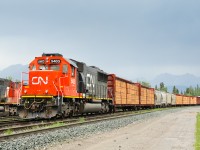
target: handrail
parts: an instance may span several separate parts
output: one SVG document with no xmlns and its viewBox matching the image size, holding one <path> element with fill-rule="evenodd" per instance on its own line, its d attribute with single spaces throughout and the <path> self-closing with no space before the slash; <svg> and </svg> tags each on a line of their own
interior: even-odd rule
<svg viewBox="0 0 200 150">
<path fill-rule="evenodd" d="M 63 76 L 65 77 L 60 77 L 59 80 L 59 88 L 62 95 L 62 104 L 63 102 L 63 93 L 61 89 L 61 80 L 60 82 L 61 78 L 66 78 L 68 76 Z"/>
<path fill-rule="evenodd" d="M 20 102 L 19 103 L 20 95 L 20 91 L 22 90 L 24 83 L 24 81 L 27 81 L 27 84 L 29 80 L 24 80 L 23 77 L 24 74 L 28 75 L 30 74 L 26 72 L 22 72 L 21 75 L 21 88 L 20 88 L 18 93 L 17 96 L 17 102 L 18 106 Z M 29 79 L 29 78 L 28 77 L 28 79 Z"/>
<path fill-rule="evenodd" d="M 55 84 L 54 81 L 52 81 L 55 88 L 58 93 L 58 97 L 59 97 L 59 93 L 58 89 Z"/>
<path fill-rule="evenodd" d="M 24 82 L 24 81 L 28 81 L 30 80 L 23 80 L 23 75 L 25 74 L 29 75 L 30 74 L 26 72 L 22 72 L 21 75 L 21 89 L 22 89 Z"/>
<path fill-rule="evenodd" d="M 19 101 L 20 99 L 20 93 L 22 89 L 22 87 L 20 87 L 17 93 L 17 105 L 21 104 L 20 103 Z"/>
</svg>

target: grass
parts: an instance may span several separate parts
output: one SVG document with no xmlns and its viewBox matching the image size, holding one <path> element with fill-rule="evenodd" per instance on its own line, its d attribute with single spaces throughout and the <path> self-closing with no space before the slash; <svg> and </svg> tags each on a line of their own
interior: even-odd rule
<svg viewBox="0 0 200 150">
<path fill-rule="evenodd" d="M 47 126 L 51 128 L 58 127 L 65 125 L 63 122 L 55 122 L 55 123 L 49 126 Z"/>
<path fill-rule="evenodd" d="M 65 125 L 65 123 L 61 122 L 56 122 L 50 125 L 47 125 L 42 127 L 38 126 L 33 127 L 32 130 L 44 129 L 47 128 L 48 129 L 49 128 L 53 128 L 60 127 Z"/>
<path fill-rule="evenodd" d="M 9 129 L 5 131 L 4 134 L 7 135 L 12 135 L 13 134 L 13 130 L 11 129 Z"/>
<path fill-rule="evenodd" d="M 196 119 L 197 117 L 196 128 L 196 139 L 195 146 L 195 150 L 200 150 L 200 113 L 198 113 Z"/>
<path fill-rule="evenodd" d="M 81 123 L 85 122 L 85 118 L 84 117 L 80 117 L 79 120 L 80 124 Z"/>
</svg>

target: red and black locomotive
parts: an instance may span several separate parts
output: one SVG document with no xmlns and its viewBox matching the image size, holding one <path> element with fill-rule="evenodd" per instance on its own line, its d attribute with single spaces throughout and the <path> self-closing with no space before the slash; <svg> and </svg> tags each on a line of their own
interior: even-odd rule
<svg viewBox="0 0 200 150">
<path fill-rule="evenodd" d="M 51 53 L 47 54 L 44 54 L 40 57 L 36 57 L 29 65 L 29 73 L 22 73 L 22 85 L 21 100 L 19 108 L 19 115 L 24 118 L 36 118 L 34 117 L 50 118 L 58 115 L 61 116 L 72 116 L 78 114 L 88 113 L 93 112 L 108 112 L 112 102 L 107 96 L 107 74 L 103 71 L 96 67 L 92 66 L 88 66 L 84 63 L 69 59 L 64 58 L 61 54 L 55 53 Z"/>
</svg>

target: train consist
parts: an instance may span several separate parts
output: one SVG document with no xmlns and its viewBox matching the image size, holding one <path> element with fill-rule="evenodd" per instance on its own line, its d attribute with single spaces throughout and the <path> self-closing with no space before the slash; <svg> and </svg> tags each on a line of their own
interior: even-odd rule
<svg viewBox="0 0 200 150">
<path fill-rule="evenodd" d="M 171 106 L 194 105 L 200 104 L 200 99 L 197 97 L 192 97 L 181 95 L 176 95 L 156 90 L 153 88 L 147 88 L 138 83 L 134 83 L 125 79 L 118 77 L 114 74 L 109 74 L 94 66 L 88 66 L 84 63 L 69 59 L 64 58 L 63 55 L 56 53 L 49 53 L 35 58 L 29 65 L 29 73 L 22 73 L 22 81 L 19 83 L 1 79 L 0 82 L 0 111 L 9 112 L 10 115 L 18 115 L 23 118 L 35 118 L 39 117 L 44 118 L 49 118 L 59 116 L 67 117 L 87 113 L 103 113 L 114 112 L 118 109 L 129 110 L 134 110 L 146 108 L 165 107 Z"/>
</svg>

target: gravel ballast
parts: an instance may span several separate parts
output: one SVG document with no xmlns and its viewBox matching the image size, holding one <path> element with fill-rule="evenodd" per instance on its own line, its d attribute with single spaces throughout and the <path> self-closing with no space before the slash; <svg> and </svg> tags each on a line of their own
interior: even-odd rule
<svg viewBox="0 0 200 150">
<path fill-rule="evenodd" d="M 86 125 L 83 125 L 69 128 L 65 129 L 59 129 L 55 131 L 50 131 L 45 133 L 35 134 L 28 136 L 18 138 L 11 141 L 7 141 L 3 142 L 0 143 L 0 150 L 11 150 L 16 149 L 14 150 L 33 149 L 45 149 L 50 146 L 58 142 L 68 141 L 73 140 L 77 138 L 85 138 L 99 133 L 108 132 L 112 130 L 116 129 L 129 125 L 129 124 L 143 122 L 152 118 L 153 117 L 158 117 L 169 114 L 170 113 L 177 113 L 175 112 L 180 111 L 183 109 L 188 109 L 186 108 L 177 108 L 175 109 L 171 109 L 144 114 L 117 119 L 104 121 L 99 122 Z"/>
</svg>

